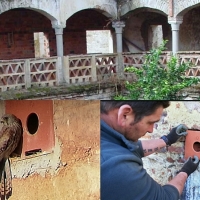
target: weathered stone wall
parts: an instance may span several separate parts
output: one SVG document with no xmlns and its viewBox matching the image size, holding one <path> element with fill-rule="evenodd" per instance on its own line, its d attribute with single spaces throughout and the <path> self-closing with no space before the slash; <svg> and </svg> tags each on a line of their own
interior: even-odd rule
<svg viewBox="0 0 200 200">
<path fill-rule="evenodd" d="M 144 168 L 146 168 L 148 173 L 160 184 L 166 184 L 172 177 L 176 175 L 177 172 L 182 166 L 185 161 L 184 155 L 185 149 L 184 140 L 180 140 L 182 141 L 176 143 L 161 152 L 153 154 L 143 159 L 144 163 Z M 180 124 L 184 124 L 188 126 L 188 128 L 200 128 L 200 101 L 172 101 L 170 107 L 167 108 L 166 111 L 167 116 L 162 118 L 155 126 L 155 128 L 152 134 L 148 134 L 144 137 L 149 139 L 154 138 L 159 138 L 163 135 L 168 134 L 171 128 L 176 126 Z"/>
<path fill-rule="evenodd" d="M 30 200 L 49 199 L 47 200 L 63 199 L 61 200 L 75 199 L 79 200 L 86 199 L 90 199 L 92 200 L 100 198 L 100 190 L 99 192 L 100 184 L 100 176 L 99 155 L 100 151 L 99 124 L 99 101 L 95 101 L 55 100 L 53 103 L 53 120 L 55 139 L 55 146 L 52 152 L 46 153 L 45 152 L 23 158 L 12 158 L 11 162 L 13 178 L 13 194 L 10 199 Z M 4 102 L 1 102 L 1 109 L 4 109 Z"/>
</svg>

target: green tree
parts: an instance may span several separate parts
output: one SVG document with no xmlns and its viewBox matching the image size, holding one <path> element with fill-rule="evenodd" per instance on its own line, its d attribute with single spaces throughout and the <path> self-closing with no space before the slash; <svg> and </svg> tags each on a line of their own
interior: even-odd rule
<svg viewBox="0 0 200 200">
<path fill-rule="evenodd" d="M 171 56 L 170 60 L 167 62 L 167 66 L 165 68 L 160 62 L 160 57 L 162 53 L 166 48 L 165 47 L 167 41 L 163 41 L 163 43 L 156 49 L 152 49 L 149 53 L 145 55 L 144 63 L 140 69 L 133 66 L 125 68 L 125 72 L 134 73 L 136 76 L 136 81 L 132 82 L 127 81 L 125 85 L 126 89 L 127 89 L 128 93 L 127 95 L 119 95 L 114 98 L 117 100 L 128 99 L 132 99 L 136 100 L 140 99 L 147 100 L 177 100 L 181 98 L 177 94 L 182 89 L 199 83 L 199 79 L 195 77 L 186 77 L 185 72 L 193 65 L 190 63 L 184 63 L 180 64 L 178 58 L 175 56 Z"/>
</svg>

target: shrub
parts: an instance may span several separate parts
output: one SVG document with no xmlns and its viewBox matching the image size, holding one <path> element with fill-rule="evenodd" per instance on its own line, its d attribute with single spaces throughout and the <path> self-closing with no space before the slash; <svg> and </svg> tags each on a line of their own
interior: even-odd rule
<svg viewBox="0 0 200 200">
<path fill-rule="evenodd" d="M 199 79 L 195 77 L 186 77 L 185 72 L 191 67 L 191 63 L 186 63 L 180 64 L 178 58 L 175 56 L 171 56 L 170 60 L 167 63 L 167 67 L 162 66 L 159 61 L 162 53 L 166 48 L 165 47 L 167 41 L 163 41 L 163 43 L 156 49 L 152 49 L 149 53 L 145 55 L 145 60 L 140 70 L 134 66 L 125 68 L 125 72 L 134 73 L 137 81 L 133 82 L 126 82 L 125 86 L 128 92 L 128 94 L 124 96 L 120 95 L 115 97 L 116 100 L 128 99 L 132 99 L 136 100 L 140 99 L 147 100 L 176 100 L 181 98 L 177 95 L 181 89 L 186 88 L 194 84 L 194 85 L 198 83 Z"/>
</svg>

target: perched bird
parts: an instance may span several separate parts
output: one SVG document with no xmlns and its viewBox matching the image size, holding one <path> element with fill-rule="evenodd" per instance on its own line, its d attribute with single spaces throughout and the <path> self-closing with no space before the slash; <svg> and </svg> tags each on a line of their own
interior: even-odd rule
<svg viewBox="0 0 200 200">
<path fill-rule="evenodd" d="M 11 114 L 6 114 L 4 115 L 3 115 L 0 121 L 3 125 L 2 129 L 0 131 L 0 185 L 1 183 L 0 190 L 0 196 L 1 200 L 4 200 L 9 198 L 12 194 L 12 178 L 10 164 L 9 157 L 14 151 L 18 145 L 22 135 L 22 127 L 20 119 L 18 119 L 15 115 Z"/>
</svg>

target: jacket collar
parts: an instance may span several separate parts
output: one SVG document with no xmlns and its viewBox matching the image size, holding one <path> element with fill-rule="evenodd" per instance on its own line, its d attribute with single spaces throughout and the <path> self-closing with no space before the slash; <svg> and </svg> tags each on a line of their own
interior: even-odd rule
<svg viewBox="0 0 200 200">
<path fill-rule="evenodd" d="M 131 152 L 134 151 L 139 148 L 139 145 L 140 141 L 136 142 L 134 142 L 125 138 L 124 135 L 123 135 L 112 128 L 102 120 L 101 121 L 101 138 L 103 138 L 103 140 L 107 140 L 110 141 L 110 140 L 114 143 L 124 146 L 130 150 Z"/>
</svg>

